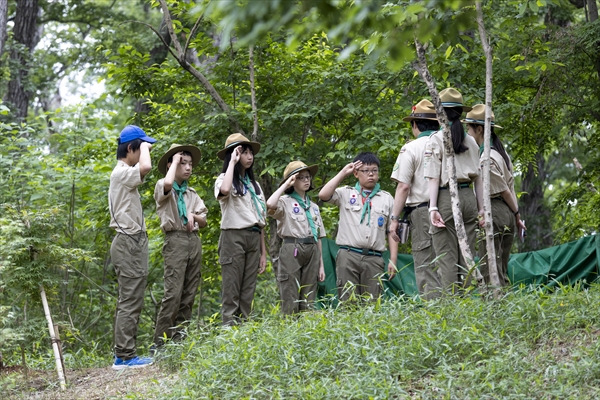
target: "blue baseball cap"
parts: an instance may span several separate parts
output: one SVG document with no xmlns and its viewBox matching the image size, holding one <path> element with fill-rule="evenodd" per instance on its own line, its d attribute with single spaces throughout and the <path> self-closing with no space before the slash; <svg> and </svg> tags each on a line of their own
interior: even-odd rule
<svg viewBox="0 0 600 400">
<path fill-rule="evenodd" d="M 133 125 L 127 125 L 121 132 L 118 141 L 119 144 L 126 143 L 132 141 L 136 139 L 140 139 L 143 141 L 150 143 L 155 143 L 157 140 L 150 137 L 146 135 L 146 134 L 142 129 L 137 126 Z"/>
</svg>

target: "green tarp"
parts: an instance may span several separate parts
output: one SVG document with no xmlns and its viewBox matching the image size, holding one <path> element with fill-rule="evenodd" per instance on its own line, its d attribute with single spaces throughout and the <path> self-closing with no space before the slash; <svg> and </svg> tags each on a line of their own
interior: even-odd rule
<svg viewBox="0 0 600 400">
<path fill-rule="evenodd" d="M 509 261 L 508 272 L 512 285 L 527 284 L 553 286 L 559 284 L 570 284 L 583 280 L 589 283 L 597 279 L 600 263 L 600 235 L 594 235 L 561 245 L 537 251 L 513 254 Z M 384 278 L 385 290 L 384 294 L 387 298 L 404 293 L 409 296 L 414 296 L 418 294 L 415 278 L 412 255 L 399 254 L 396 265 L 400 272 L 391 280 L 387 280 L 387 274 Z M 338 248 L 334 241 L 326 238 L 322 240 L 323 255 L 326 277 L 324 282 L 319 283 L 319 299 L 335 299 L 337 291 L 335 268 L 335 260 Z M 386 263 L 389 258 L 389 252 L 384 252 Z"/>
</svg>

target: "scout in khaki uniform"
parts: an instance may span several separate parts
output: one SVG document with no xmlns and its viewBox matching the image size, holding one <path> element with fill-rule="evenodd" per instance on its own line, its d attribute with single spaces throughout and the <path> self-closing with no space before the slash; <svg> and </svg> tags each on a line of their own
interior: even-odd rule
<svg viewBox="0 0 600 400">
<path fill-rule="evenodd" d="M 357 155 L 353 161 L 347 165 L 331 180 L 323 188 L 319 194 L 320 199 L 335 205 L 339 208 L 339 226 L 336 242 L 340 248 L 336 260 L 337 283 L 340 301 L 349 300 L 352 288 L 360 296 L 367 294 L 375 301 L 381 294 L 380 282 L 385 267 L 382 254 L 385 250 L 387 236 L 390 252 L 390 259 L 394 264 L 397 259 L 397 242 L 393 240 L 389 228 L 391 220 L 394 198 L 387 192 L 380 190 L 379 180 L 379 159 L 372 153 L 365 152 Z M 338 187 L 344 179 L 352 174 L 359 181 L 353 186 Z M 395 266 L 390 262 L 387 269 L 390 279 L 395 274 Z"/>
<path fill-rule="evenodd" d="M 202 252 L 198 229 L 206 226 L 207 208 L 195 190 L 188 185 L 188 180 L 194 167 L 198 164 L 201 154 L 197 147 L 173 144 L 167 152 L 159 159 L 158 169 L 165 177 L 156 183 L 154 194 L 157 210 L 161 223 L 161 229 L 165 234 L 163 249 L 164 267 L 164 294 L 157 319 L 154 340 L 155 349 L 162 346 L 164 338 L 180 338 L 179 327 L 191 319 L 193 306 L 200 279 L 201 260 Z"/>
<path fill-rule="evenodd" d="M 427 300 L 439 297 L 440 291 L 440 282 L 434 263 L 435 255 L 431 241 L 429 215 L 428 210 L 429 194 L 427 181 L 424 176 L 424 155 L 429 136 L 440 128 L 435 113 L 430 109 L 434 105 L 429 101 L 425 99 L 412 108 L 412 114 L 402 120 L 410 123 L 415 139 L 402 147 L 395 163 L 391 178 L 398 183 L 394 200 L 394 206 L 390 230 L 395 240 L 400 241 L 396 233 L 399 218 L 409 220 L 411 228 L 411 243 L 417 287 L 422 298 Z"/>
<path fill-rule="evenodd" d="M 432 242 L 437 259 L 436 264 L 442 288 L 446 293 L 455 293 L 463 286 L 468 270 L 459 247 L 448 187 L 450 177 L 447 169 L 445 153 L 443 143 L 443 132 L 440 130 L 429 137 L 425 152 L 425 176 L 428 180 L 430 205 L 429 210 L 431 226 Z M 440 98 L 451 125 L 451 132 L 455 157 L 456 176 L 458 183 L 460 207 L 469 244 L 472 255 L 475 249 L 478 209 L 483 213 L 482 190 L 479 166 L 479 147 L 473 138 L 465 134 L 460 118 L 463 110 L 470 111 L 470 107 L 463 106 L 463 96 L 455 89 L 449 88 L 440 92 Z M 473 193 L 472 184 L 474 182 L 476 195 Z"/>
<path fill-rule="evenodd" d="M 491 135 L 490 168 L 490 190 L 494 236 L 494 242 L 499 278 L 501 286 L 509 285 L 508 270 L 508 261 L 514 239 L 514 234 L 518 227 L 519 233 L 526 228 L 521 220 L 514 188 L 514 181 L 511 161 L 495 131 L 503 128 L 494 123 L 494 116 L 492 112 Z M 479 153 L 483 158 L 484 142 L 485 104 L 478 104 L 473 107 L 472 111 L 468 113 L 463 121 L 468 127 L 468 134 L 474 138 L 480 147 Z M 489 271 L 487 262 L 485 245 L 480 245 L 479 252 L 482 259 L 480 269 L 486 283 L 490 285 Z"/>
<path fill-rule="evenodd" d="M 130 124 L 123 129 L 118 140 L 117 156 L 118 162 L 111 174 L 108 201 L 110 216 L 110 227 L 117 231 L 110 250 L 111 260 L 115 268 L 118 284 L 118 297 L 114 332 L 115 348 L 115 361 L 112 367 L 115 370 L 144 367 L 153 363 L 152 358 L 144 358 L 136 356 L 136 338 L 140 314 L 144 304 L 144 294 L 148 272 L 148 239 L 138 187 L 151 169 L 150 151 L 155 139 L 148 137 L 142 129 Z"/>
<path fill-rule="evenodd" d="M 218 157 L 224 161 L 223 168 L 215 183 L 214 193 L 220 205 L 222 214 L 221 231 L 218 248 L 222 274 L 222 317 L 224 325 L 230 325 L 247 319 L 250 313 L 256 287 L 257 273 L 263 273 L 266 267 L 266 248 L 263 229 L 266 221 L 266 211 L 265 198 L 259 184 L 255 180 L 253 170 L 254 157 L 260 149 L 260 143 L 250 142 L 243 134 L 235 133 L 227 138 L 224 148 L 217 153 Z"/>
<path fill-rule="evenodd" d="M 293 161 L 286 167 L 281 185 L 267 201 L 268 214 L 277 219 L 277 233 L 283 240 L 279 256 L 279 266 L 277 274 L 277 280 L 281 297 L 281 311 L 285 315 L 307 310 L 313 307 L 317 292 L 317 280 L 324 281 L 325 277 L 321 243 L 318 239 L 326 236 L 318 205 L 311 201 L 307 193 L 312 187 L 312 177 L 317 173 L 318 165 L 307 166 L 302 161 Z"/>
</svg>

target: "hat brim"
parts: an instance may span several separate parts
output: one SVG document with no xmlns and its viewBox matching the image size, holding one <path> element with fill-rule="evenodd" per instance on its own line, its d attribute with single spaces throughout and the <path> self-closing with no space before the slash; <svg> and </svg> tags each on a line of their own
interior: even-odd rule
<svg viewBox="0 0 600 400">
<path fill-rule="evenodd" d="M 167 171 L 167 166 L 169 158 L 176 154 L 180 152 L 189 152 L 192 156 L 192 168 L 195 168 L 198 164 L 200 160 L 201 156 L 201 152 L 196 146 L 186 145 L 181 145 L 170 149 L 161 157 L 158 163 L 158 169 L 161 174 L 166 175 Z"/>
<path fill-rule="evenodd" d="M 416 120 L 425 120 L 438 121 L 436 117 L 434 118 L 428 118 L 412 116 L 407 116 L 402 119 L 403 121 L 408 122 Z"/>
<path fill-rule="evenodd" d="M 484 126 L 485 124 L 486 123 L 482 122 L 471 120 L 464 119 L 460 121 L 464 124 L 472 124 Z M 503 127 L 492 122 L 492 127 L 496 129 L 503 129 Z"/>
<path fill-rule="evenodd" d="M 313 165 L 299 168 L 292 171 L 286 176 L 284 176 L 283 180 L 280 182 L 279 187 L 280 187 L 293 175 L 297 174 L 302 171 L 307 170 L 308 170 L 312 178 L 313 177 L 315 176 L 318 170 L 318 165 Z M 311 189 L 312 187 L 312 182 L 311 184 Z"/>
<path fill-rule="evenodd" d="M 442 102 L 443 107 L 448 108 L 462 108 L 463 113 L 464 112 L 468 112 L 472 110 L 473 108 L 473 107 L 462 105 L 463 106 L 455 105 L 451 105 L 455 103 L 446 103 L 449 105 L 444 105 L 444 102 Z M 428 106 L 428 108 L 433 109 L 435 110 L 435 106 Z"/>
<path fill-rule="evenodd" d="M 260 150 L 261 145 L 257 142 L 245 141 L 237 141 L 230 144 L 218 152 L 217 155 L 219 159 L 224 160 L 227 152 L 230 148 L 234 148 L 239 145 L 248 145 L 252 148 L 254 155 L 258 154 Z"/>
</svg>

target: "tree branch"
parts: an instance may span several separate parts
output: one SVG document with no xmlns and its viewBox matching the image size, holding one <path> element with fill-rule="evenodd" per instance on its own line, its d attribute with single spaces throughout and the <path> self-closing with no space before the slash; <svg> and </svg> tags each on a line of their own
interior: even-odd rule
<svg viewBox="0 0 600 400">
<path fill-rule="evenodd" d="M 251 98 L 251 102 L 253 117 L 253 131 L 251 136 L 253 141 L 257 141 L 258 127 L 258 120 L 256 98 L 255 84 L 254 69 L 254 46 L 251 45 L 249 49 L 249 72 L 250 80 Z"/>
</svg>

